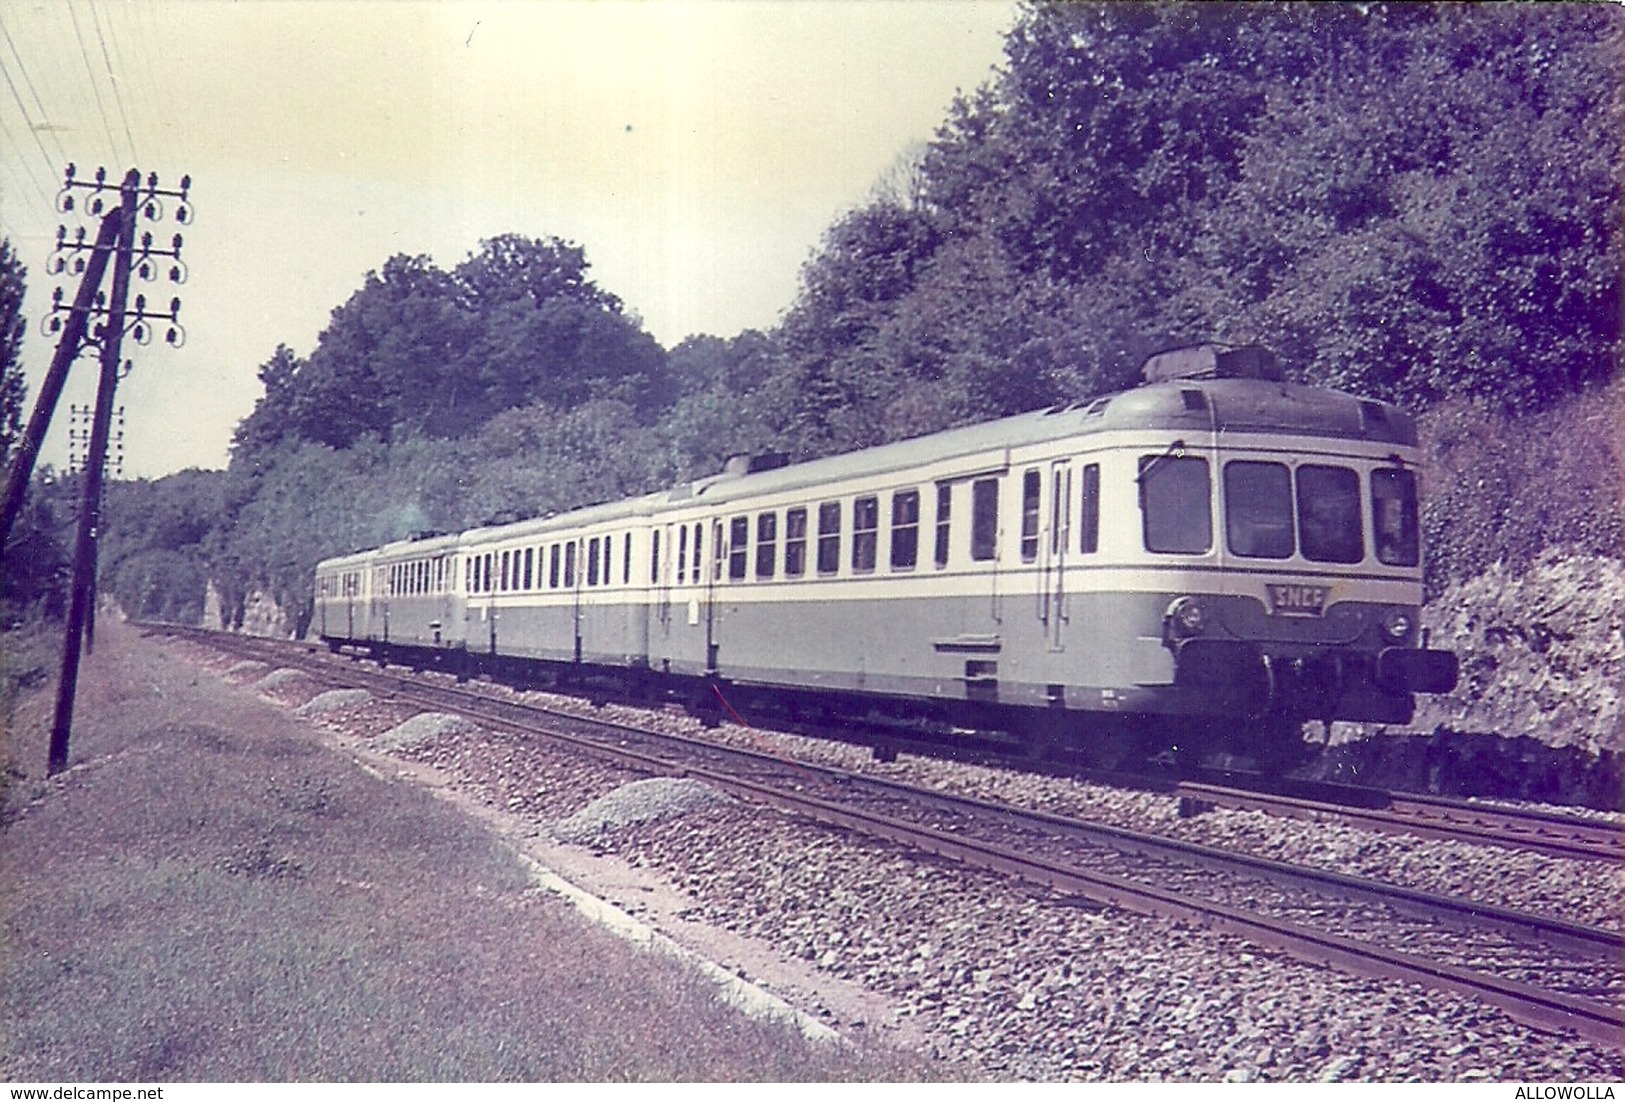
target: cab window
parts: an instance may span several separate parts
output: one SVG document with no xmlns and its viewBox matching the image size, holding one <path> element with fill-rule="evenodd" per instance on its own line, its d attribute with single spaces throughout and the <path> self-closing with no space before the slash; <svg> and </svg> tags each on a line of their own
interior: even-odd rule
<svg viewBox="0 0 1625 1102">
<path fill-rule="evenodd" d="M 1364 557 L 1358 474 L 1349 468 L 1305 464 L 1296 471 L 1298 516 L 1303 556 L 1311 561 L 1342 563 L 1358 562 Z"/>
<path fill-rule="evenodd" d="M 1144 542 L 1146 550 L 1157 553 L 1200 554 L 1208 551 L 1212 544 L 1211 492 L 1208 462 L 1203 458 L 1167 455 L 1141 457 L 1139 478 Z"/>
<path fill-rule="evenodd" d="M 1387 565 L 1414 566 L 1419 565 L 1418 514 L 1416 480 L 1412 471 L 1384 467 L 1371 473 L 1372 512 L 1377 558 Z"/>
<path fill-rule="evenodd" d="M 1236 461 L 1225 464 L 1226 539 L 1229 550 L 1238 556 L 1273 559 L 1291 558 L 1295 548 L 1293 528 L 1293 502 L 1290 471 L 1284 464 L 1266 462 Z"/>
</svg>

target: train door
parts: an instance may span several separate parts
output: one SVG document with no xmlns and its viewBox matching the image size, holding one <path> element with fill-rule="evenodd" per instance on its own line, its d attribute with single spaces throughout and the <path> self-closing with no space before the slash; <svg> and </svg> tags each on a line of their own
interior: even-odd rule
<svg viewBox="0 0 1625 1102">
<path fill-rule="evenodd" d="M 711 522 L 711 541 L 712 553 L 710 566 L 705 573 L 705 584 L 706 672 L 713 675 L 719 668 L 720 634 L 720 619 L 717 613 L 716 602 L 717 590 L 727 558 L 723 520 L 715 517 Z M 698 542 L 695 555 L 699 555 Z"/>
<path fill-rule="evenodd" d="M 430 584 L 435 597 L 435 614 L 430 625 L 434 645 L 441 646 L 445 636 L 445 628 L 451 621 L 451 598 L 449 581 L 452 575 L 453 565 L 448 556 L 442 554 L 435 556 L 432 562 Z"/>
<path fill-rule="evenodd" d="M 488 551 L 482 554 L 476 566 L 476 570 L 481 573 L 480 585 L 484 598 L 482 608 L 487 627 L 487 637 L 488 653 L 494 657 L 498 651 L 498 608 L 496 602 L 497 585 L 494 570 L 497 553 Z"/>
<path fill-rule="evenodd" d="M 584 576 L 586 572 L 583 552 L 584 542 L 578 537 L 566 545 L 565 566 L 565 581 L 572 594 L 572 615 L 573 661 L 578 664 L 582 661 L 583 646 L 582 629 Z"/>
<path fill-rule="evenodd" d="M 1041 547 L 1041 583 L 1043 590 L 1040 600 L 1041 615 L 1047 629 L 1048 644 L 1051 651 L 1059 652 L 1065 649 L 1065 630 L 1070 618 L 1066 598 L 1066 572 L 1068 549 L 1071 542 L 1071 521 L 1072 475 L 1070 460 L 1060 460 L 1052 464 L 1050 475 L 1050 505 L 1047 529 Z"/>
<path fill-rule="evenodd" d="M 387 643 L 389 639 L 389 579 L 389 566 L 379 566 L 374 568 L 373 586 L 372 591 L 370 633 L 381 633 L 382 641 Z"/>
<path fill-rule="evenodd" d="M 654 598 L 656 619 L 659 625 L 659 637 L 662 643 L 669 647 L 671 624 L 671 592 L 673 569 L 680 571 L 687 565 L 676 561 L 677 545 L 674 525 L 667 524 L 654 527 L 652 531 L 653 581 L 656 588 Z"/>
</svg>

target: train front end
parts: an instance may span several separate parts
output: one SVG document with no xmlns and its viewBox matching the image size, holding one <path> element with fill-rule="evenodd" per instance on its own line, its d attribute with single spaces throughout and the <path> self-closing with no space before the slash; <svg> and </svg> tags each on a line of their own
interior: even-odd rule
<svg viewBox="0 0 1625 1102">
<path fill-rule="evenodd" d="M 1415 694 L 1449 692 L 1458 680 L 1454 653 L 1429 648 L 1421 627 L 1422 571 L 1415 426 L 1410 416 L 1394 406 L 1341 393 L 1285 383 L 1270 368 L 1237 371 L 1211 370 L 1198 382 L 1171 373 L 1160 389 L 1175 388 L 1192 421 L 1178 439 L 1138 457 L 1138 492 L 1145 554 L 1168 567 L 1157 634 L 1172 663 L 1171 707 L 1182 714 L 1250 717 L 1261 738 L 1278 740 L 1307 720 L 1406 724 L 1413 716 Z"/>
</svg>

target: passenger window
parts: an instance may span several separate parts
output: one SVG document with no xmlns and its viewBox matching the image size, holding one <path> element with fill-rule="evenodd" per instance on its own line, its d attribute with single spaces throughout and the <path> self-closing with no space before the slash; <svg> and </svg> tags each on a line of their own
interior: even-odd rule
<svg viewBox="0 0 1625 1102">
<path fill-rule="evenodd" d="M 585 583 L 588 587 L 599 585 L 600 555 L 599 540 L 594 536 L 587 541 L 587 556 L 586 579 Z"/>
<path fill-rule="evenodd" d="M 819 510 L 818 558 L 817 569 L 820 574 L 834 574 L 839 570 L 840 550 L 841 508 L 839 502 L 828 502 L 820 505 Z"/>
<path fill-rule="evenodd" d="M 491 592 L 493 588 L 493 572 L 495 553 L 491 552 L 483 555 L 483 578 L 481 584 L 481 592 Z"/>
<path fill-rule="evenodd" d="M 768 579 L 774 576 L 776 564 L 777 514 L 770 512 L 757 515 L 757 544 L 755 562 L 755 576 L 760 579 Z"/>
<path fill-rule="evenodd" d="M 934 557 L 934 564 L 940 568 L 946 567 L 949 561 L 951 523 L 952 485 L 944 483 L 937 486 L 937 504 Z"/>
<path fill-rule="evenodd" d="M 997 554 L 998 516 L 998 478 L 981 479 L 972 484 L 972 512 L 971 555 L 974 560 L 987 561 L 995 559 Z"/>
<path fill-rule="evenodd" d="M 1069 541 L 1071 497 L 1070 493 L 1071 479 L 1071 470 L 1061 464 L 1052 469 L 1052 494 L 1051 555 L 1064 556 Z"/>
<path fill-rule="evenodd" d="M 701 579 L 702 532 L 702 523 L 696 522 L 693 526 L 693 537 L 691 578 L 694 583 L 698 583 Z"/>
<path fill-rule="evenodd" d="M 678 529 L 679 540 L 677 558 L 677 584 L 684 584 L 687 579 L 688 526 L 682 524 Z M 696 547 L 696 557 L 698 552 Z"/>
<path fill-rule="evenodd" d="M 560 545 L 554 543 L 549 550 L 549 587 L 553 589 L 558 588 L 560 581 Z"/>
<path fill-rule="evenodd" d="M 806 544 L 808 511 L 804 507 L 789 510 L 786 515 L 785 548 L 785 572 L 787 576 L 797 577 L 805 574 L 806 560 Z"/>
<path fill-rule="evenodd" d="M 1151 552 L 1193 554 L 1206 553 L 1212 545 L 1211 490 L 1208 462 L 1201 458 L 1166 455 L 1141 457 L 1139 479 L 1145 548 Z"/>
<path fill-rule="evenodd" d="M 723 535 L 722 521 L 719 519 L 712 522 L 713 573 L 712 578 L 714 582 L 721 582 L 723 575 L 725 556 L 725 545 Z"/>
<path fill-rule="evenodd" d="M 650 584 L 658 584 L 660 579 L 660 551 L 661 533 L 657 530 L 651 531 Z"/>
<path fill-rule="evenodd" d="M 1290 471 L 1284 464 L 1263 462 L 1236 461 L 1225 464 L 1225 501 L 1227 544 L 1232 553 L 1245 557 L 1283 559 L 1291 557 L 1295 547 Z"/>
<path fill-rule="evenodd" d="M 533 586 L 534 576 L 534 548 L 527 547 L 524 551 L 523 562 L 523 573 L 522 588 L 528 592 Z"/>
<path fill-rule="evenodd" d="M 632 534 L 628 531 L 623 538 L 622 573 L 622 584 L 630 583 Z"/>
<path fill-rule="evenodd" d="M 916 489 L 895 493 L 892 498 L 892 522 L 890 562 L 893 569 L 912 569 L 917 564 L 920 503 L 920 494 Z"/>
<path fill-rule="evenodd" d="M 565 547 L 564 572 L 564 587 L 573 590 L 576 586 L 576 566 L 578 555 L 578 543 L 572 539 Z"/>
<path fill-rule="evenodd" d="M 749 528 L 749 518 L 745 516 L 731 518 L 730 527 L 728 575 L 730 580 L 741 580 L 745 578 L 747 570 Z"/>
<path fill-rule="evenodd" d="M 602 537 L 603 551 L 603 561 L 602 584 L 607 585 L 611 584 L 612 574 L 612 547 L 613 543 L 612 536 L 606 535 Z"/>
<path fill-rule="evenodd" d="M 1296 471 L 1298 516 L 1303 556 L 1314 562 L 1354 563 L 1363 559 L 1363 542 L 1358 474 L 1349 468 L 1303 464 Z"/>
<path fill-rule="evenodd" d="M 1378 560 L 1388 565 L 1415 566 L 1419 564 L 1418 514 L 1416 479 L 1410 470 L 1383 468 L 1371 472 L 1372 509 Z"/>
<path fill-rule="evenodd" d="M 878 517 L 878 497 L 870 496 L 856 499 L 853 508 L 853 538 L 851 564 L 854 572 L 873 572 L 877 556 Z"/>
<path fill-rule="evenodd" d="M 1037 559 L 1039 541 L 1039 518 L 1041 479 L 1040 472 L 1036 469 L 1025 471 L 1023 477 L 1021 555 L 1023 561 L 1031 562 Z"/>
<path fill-rule="evenodd" d="M 1099 543 L 1100 501 L 1100 467 L 1098 463 L 1086 464 L 1082 471 L 1082 488 L 1080 518 L 1080 551 L 1085 554 L 1097 553 Z"/>
</svg>

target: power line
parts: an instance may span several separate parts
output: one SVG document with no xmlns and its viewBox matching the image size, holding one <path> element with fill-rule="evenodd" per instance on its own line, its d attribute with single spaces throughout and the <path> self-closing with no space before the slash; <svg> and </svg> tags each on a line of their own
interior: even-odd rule
<svg viewBox="0 0 1625 1102">
<path fill-rule="evenodd" d="M 133 11 L 136 15 L 135 26 L 142 43 L 136 52 L 140 60 L 156 119 L 175 121 L 179 116 L 170 85 L 159 79 L 151 59 L 158 54 L 163 35 L 155 22 L 156 5 L 148 3 L 133 5 Z M 158 155 L 167 152 L 169 144 L 163 141 L 166 131 L 162 126 L 155 131 L 164 147 L 158 150 Z"/>
<path fill-rule="evenodd" d="M 18 162 L 23 164 L 25 173 L 45 207 L 52 207 L 53 201 L 50 194 L 44 188 L 31 166 L 31 163 L 20 157 Z M 0 129 L 5 135 L 9 143 L 20 146 L 20 144 L 12 133 L 9 126 L 5 121 L 4 116 L 0 114 Z M 49 156 L 44 154 L 43 145 L 40 150 L 49 163 Z M 23 121 L 26 126 L 29 121 L 25 113 Z M 55 178 L 53 169 L 51 178 Z M 11 83 L 8 75 L 7 82 Z M 36 143 L 38 138 L 36 133 Z"/>
<path fill-rule="evenodd" d="M 3 36 L 14 60 L 16 70 L 21 76 L 30 93 L 39 115 L 40 122 L 37 127 L 30 127 L 36 131 L 36 141 L 38 129 L 43 129 L 50 135 L 57 152 L 57 159 L 53 161 L 48 155 L 46 159 L 52 166 L 52 177 L 58 171 L 61 165 L 65 165 L 69 159 L 54 128 L 50 125 L 48 112 L 44 106 L 43 102 L 29 75 L 20 53 L 8 30 L 0 23 L 0 36 Z"/>
<path fill-rule="evenodd" d="M 117 147 L 116 138 L 104 105 L 93 65 L 77 17 L 75 4 L 70 0 L 66 5 L 69 12 L 78 46 L 90 80 L 91 89 L 109 141 L 109 146 L 115 160 L 121 157 Z"/>
<path fill-rule="evenodd" d="M 133 137 L 118 78 L 112 63 L 97 7 L 93 0 L 89 0 L 93 23 L 101 50 L 108 79 L 132 154 L 132 163 L 139 163 L 141 159 Z"/>
<path fill-rule="evenodd" d="M 27 107 L 23 101 L 15 83 L 12 79 L 9 68 L 0 67 L 0 75 L 4 75 L 5 81 L 19 110 L 23 123 L 29 131 L 47 167 L 47 179 L 54 179 L 57 170 L 39 134 L 39 130 L 31 117 Z M 50 192 L 41 187 L 31 168 L 28 173 L 37 190 L 41 192 L 46 206 L 51 206 Z M 12 138 L 14 144 L 21 145 Z M 11 132 L 7 129 L 8 137 Z"/>
</svg>

